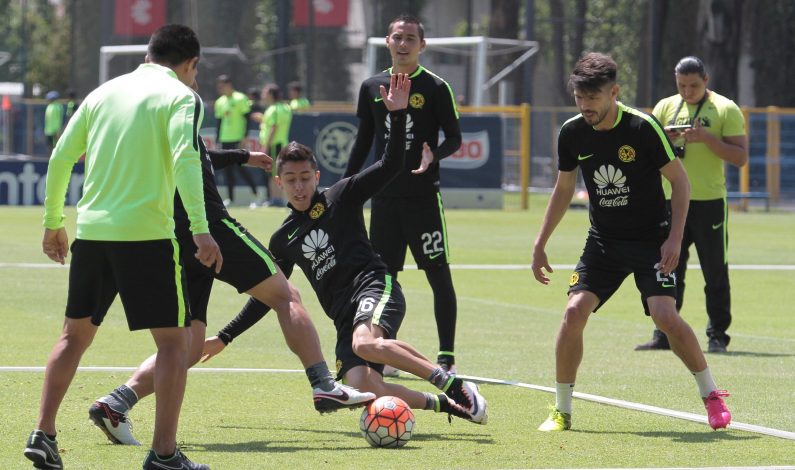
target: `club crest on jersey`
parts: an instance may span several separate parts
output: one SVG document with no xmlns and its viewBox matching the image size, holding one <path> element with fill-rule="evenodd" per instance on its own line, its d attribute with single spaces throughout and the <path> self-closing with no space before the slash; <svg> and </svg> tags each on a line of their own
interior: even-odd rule
<svg viewBox="0 0 795 470">
<path fill-rule="evenodd" d="M 636 155 L 634 148 L 628 145 L 624 145 L 619 148 L 618 153 L 619 158 L 622 162 L 627 163 L 635 161 Z"/>
<path fill-rule="evenodd" d="M 317 202 L 311 209 L 309 214 L 311 219 L 318 219 L 325 211 L 325 207 L 323 203 Z"/>
<path fill-rule="evenodd" d="M 423 95 L 419 93 L 413 93 L 409 98 L 409 105 L 414 108 L 416 109 L 420 109 L 424 106 L 425 102 L 425 99 Z"/>
<path fill-rule="evenodd" d="M 570 278 L 569 287 L 576 285 L 579 281 L 579 276 L 578 272 L 573 272 Z"/>
</svg>

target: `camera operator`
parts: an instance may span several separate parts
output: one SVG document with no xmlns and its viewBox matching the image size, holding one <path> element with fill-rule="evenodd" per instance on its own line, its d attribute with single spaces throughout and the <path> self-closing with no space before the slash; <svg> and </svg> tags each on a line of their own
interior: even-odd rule
<svg viewBox="0 0 795 470">
<path fill-rule="evenodd" d="M 706 308 L 709 318 L 706 332 L 708 339 L 708 352 L 719 353 L 725 352 L 731 338 L 725 333 L 731 323 L 730 288 L 728 269 L 728 212 L 724 168 L 724 161 L 741 168 L 748 160 L 748 148 L 743 113 L 733 101 L 707 88 L 708 76 L 703 62 L 698 57 L 690 56 L 681 59 L 675 67 L 675 78 L 678 94 L 663 99 L 657 103 L 652 113 L 665 126 L 665 130 L 674 145 L 675 154 L 682 160 L 691 185 L 691 196 L 678 266 L 675 272 L 678 285 L 676 302 L 677 312 L 682 309 L 685 287 L 685 275 L 691 244 L 695 244 L 705 281 Z M 636 346 L 636 350 L 670 349 L 668 338 L 660 330 L 655 330 L 651 341 Z M 666 195 L 670 198 L 670 187 L 665 184 Z"/>
</svg>

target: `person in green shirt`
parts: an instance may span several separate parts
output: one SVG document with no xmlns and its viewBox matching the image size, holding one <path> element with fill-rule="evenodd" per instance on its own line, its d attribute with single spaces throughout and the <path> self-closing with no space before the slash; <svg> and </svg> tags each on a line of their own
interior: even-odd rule
<svg viewBox="0 0 795 470">
<path fill-rule="evenodd" d="M 222 149 L 239 149 L 247 133 L 248 118 L 251 111 L 251 106 L 248 96 L 236 90 L 229 75 L 224 74 L 218 77 L 216 83 L 217 90 L 220 96 L 215 102 L 214 107 L 215 116 L 218 121 L 218 130 L 217 141 Z M 234 201 L 234 190 L 236 182 L 236 175 L 240 174 L 253 193 L 253 197 L 250 207 L 255 209 L 257 205 L 257 186 L 251 174 L 238 164 L 226 166 L 225 173 L 228 194 L 224 204 L 231 205 Z"/>
<path fill-rule="evenodd" d="M 198 37 L 190 28 L 180 25 L 166 25 L 157 30 L 150 39 L 145 63 L 132 72 L 106 82 L 90 93 L 71 119 L 51 156 L 46 177 L 43 251 L 51 260 L 64 265 L 70 245 L 64 226 L 64 199 L 74 164 L 85 154 L 84 192 L 77 205 L 77 234 L 72 246 L 67 305 L 62 333 L 52 350 L 46 367 L 37 426 L 28 439 L 24 454 L 38 468 L 63 468 L 56 440 L 56 414 L 83 356 L 116 296 L 120 295 L 130 330 L 149 329 L 157 348 L 154 381 L 156 404 L 152 445 L 144 461 L 143 469 L 179 468 L 201 470 L 209 467 L 190 462 L 176 446 L 177 426 L 186 383 L 191 320 L 173 219 L 175 189 L 179 189 L 197 251 L 194 256 L 203 264 L 220 272 L 224 260 L 210 232 L 205 214 L 198 131 L 201 125 L 203 105 L 200 98 L 189 87 L 195 80 L 200 52 Z M 126 461 L 102 465 L 111 468 L 128 465 Z"/>
<path fill-rule="evenodd" d="M 708 339 L 708 352 L 725 353 L 731 337 L 726 332 L 731 322 L 730 291 L 727 248 L 728 244 L 728 214 L 724 168 L 726 163 L 741 167 L 748 162 L 748 148 L 744 117 L 739 107 L 731 100 L 707 88 L 709 77 L 703 62 L 697 57 L 689 56 L 681 59 L 675 67 L 675 78 L 678 94 L 663 99 L 654 107 L 653 114 L 664 126 L 688 175 L 692 187 L 688 213 L 681 248 L 681 256 L 675 273 L 678 283 L 676 302 L 677 311 L 681 310 L 683 304 L 686 272 L 690 245 L 695 244 L 705 282 L 706 309 L 709 317 L 706 332 Z M 636 346 L 635 350 L 671 349 L 665 333 L 655 330 L 650 341 Z M 665 186 L 666 195 L 670 198 L 670 187 Z"/>
<path fill-rule="evenodd" d="M 311 105 L 310 101 L 306 97 L 302 96 L 302 87 L 300 82 L 295 81 L 288 83 L 288 90 L 289 106 L 293 111 L 302 109 L 310 107 Z"/>
<path fill-rule="evenodd" d="M 56 91 L 51 91 L 46 94 L 46 97 L 48 103 L 45 109 L 44 132 L 47 142 L 49 152 L 52 153 L 60 132 L 63 125 L 63 108 L 62 104 L 56 101 L 59 97 L 59 93 Z"/>
<path fill-rule="evenodd" d="M 263 100 L 267 107 L 263 115 L 260 130 L 260 142 L 265 152 L 272 156 L 275 160 L 282 148 L 286 146 L 289 140 L 289 132 L 292 119 L 292 110 L 288 104 L 281 100 L 281 90 L 276 84 L 268 84 L 263 88 L 262 95 Z M 269 205 L 281 207 L 285 205 L 281 192 L 273 177 L 277 176 L 276 164 L 269 178 Z"/>
</svg>

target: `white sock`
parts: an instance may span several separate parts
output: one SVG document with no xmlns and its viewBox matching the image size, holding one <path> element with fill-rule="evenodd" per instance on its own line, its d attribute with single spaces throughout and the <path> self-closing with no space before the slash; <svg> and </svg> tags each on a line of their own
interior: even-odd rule
<svg viewBox="0 0 795 470">
<path fill-rule="evenodd" d="M 556 406 L 557 410 L 563 413 L 570 414 L 572 413 L 572 402 L 574 383 L 560 383 L 556 382 Z"/>
<path fill-rule="evenodd" d="M 700 372 L 693 373 L 701 394 L 702 398 L 708 397 L 711 392 L 718 389 L 711 374 L 709 367 L 708 367 Z"/>
</svg>

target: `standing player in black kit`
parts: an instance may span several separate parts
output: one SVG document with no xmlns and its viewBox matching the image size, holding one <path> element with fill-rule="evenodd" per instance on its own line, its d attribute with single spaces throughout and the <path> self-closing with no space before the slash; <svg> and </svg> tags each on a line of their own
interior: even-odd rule
<svg viewBox="0 0 795 470">
<path fill-rule="evenodd" d="M 382 155 L 390 132 L 389 114 L 379 94 L 379 86 L 389 86 L 390 74 L 403 73 L 410 75 L 411 86 L 406 124 L 406 157 L 404 170 L 372 199 L 370 238 L 375 249 L 387 265 L 390 274 L 394 277 L 403 269 L 407 245 L 411 251 L 419 269 L 424 270 L 434 296 L 434 309 L 439 339 L 439 350 L 437 362 L 446 371 L 455 372 L 454 346 L 457 312 L 457 302 L 449 266 L 450 254 L 443 205 L 439 187 L 439 161 L 455 152 L 461 146 L 461 135 L 454 95 L 449 84 L 420 65 L 418 59 L 425 46 L 423 25 L 415 16 L 402 15 L 390 23 L 386 40 L 392 59 L 392 67 L 364 81 L 360 89 L 357 112 L 360 121 L 358 133 L 344 177 L 351 176 L 361 170 L 375 136 L 375 155 Z M 445 140 L 438 143 L 440 129 L 444 130 Z"/>
</svg>

